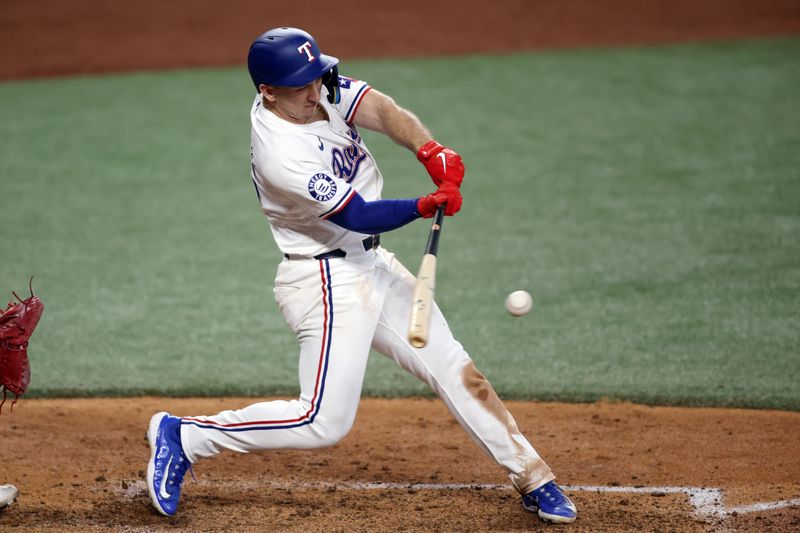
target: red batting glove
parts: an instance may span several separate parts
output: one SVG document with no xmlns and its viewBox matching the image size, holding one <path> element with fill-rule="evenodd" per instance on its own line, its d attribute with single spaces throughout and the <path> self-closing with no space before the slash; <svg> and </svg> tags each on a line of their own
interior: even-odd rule
<svg viewBox="0 0 800 533">
<path fill-rule="evenodd" d="M 418 160 L 423 164 L 430 175 L 434 183 L 439 187 L 446 183 L 450 183 L 460 188 L 465 172 L 465 168 L 461 156 L 451 149 L 443 146 L 434 140 L 431 140 L 421 147 L 417 153 Z"/>
<path fill-rule="evenodd" d="M 463 200 L 459 188 L 452 184 L 446 183 L 435 192 L 420 198 L 417 203 L 417 210 L 423 218 L 431 218 L 436 211 L 439 205 L 446 204 L 445 211 L 445 216 L 453 216 L 460 210 Z"/>
</svg>

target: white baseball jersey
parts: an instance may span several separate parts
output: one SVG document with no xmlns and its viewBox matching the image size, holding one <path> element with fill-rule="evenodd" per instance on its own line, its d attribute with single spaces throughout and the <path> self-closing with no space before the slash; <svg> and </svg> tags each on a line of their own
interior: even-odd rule
<svg viewBox="0 0 800 533">
<path fill-rule="evenodd" d="M 341 101 L 335 105 L 330 104 L 325 96 L 328 90 L 323 87 L 320 103 L 330 119 L 302 125 L 295 124 L 280 118 L 264 107 L 260 93 L 256 96 L 251 109 L 251 172 L 262 210 L 269 220 L 274 239 L 282 252 L 309 257 L 335 249 L 357 250 L 365 236 L 345 229 L 325 219 L 342 210 L 356 191 L 367 201 L 380 199 L 383 180 L 377 165 L 352 122 L 364 95 L 371 89 L 367 83 L 342 77 L 340 81 Z"/>
</svg>

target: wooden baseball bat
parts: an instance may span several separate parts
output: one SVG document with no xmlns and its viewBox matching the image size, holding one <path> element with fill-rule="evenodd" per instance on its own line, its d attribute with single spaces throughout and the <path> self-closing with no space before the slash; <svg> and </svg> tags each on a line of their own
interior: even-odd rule
<svg viewBox="0 0 800 533">
<path fill-rule="evenodd" d="M 422 348 L 427 344 L 429 336 L 431 314 L 435 289 L 436 267 L 439 238 L 443 222 L 445 205 L 439 205 L 435 214 L 422 260 L 418 273 L 413 297 L 408 338 L 410 343 L 417 348 Z"/>
</svg>

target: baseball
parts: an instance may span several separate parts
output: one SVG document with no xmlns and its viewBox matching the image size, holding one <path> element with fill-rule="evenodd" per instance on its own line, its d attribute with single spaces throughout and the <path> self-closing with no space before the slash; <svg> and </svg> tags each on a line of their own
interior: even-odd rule
<svg viewBox="0 0 800 533">
<path fill-rule="evenodd" d="M 505 303 L 505 307 L 510 314 L 514 316 L 521 316 L 527 314 L 530 310 L 532 306 L 532 296 L 527 291 L 521 290 L 510 293 L 507 297 Z"/>
</svg>

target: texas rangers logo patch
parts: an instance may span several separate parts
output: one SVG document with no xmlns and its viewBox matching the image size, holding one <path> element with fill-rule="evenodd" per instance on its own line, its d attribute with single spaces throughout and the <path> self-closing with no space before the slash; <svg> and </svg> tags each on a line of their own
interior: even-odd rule
<svg viewBox="0 0 800 533">
<path fill-rule="evenodd" d="M 308 184 L 308 191 L 311 196 L 317 200 L 323 202 L 329 200 L 335 196 L 337 189 L 335 181 L 329 176 L 323 173 L 318 173 L 312 177 Z"/>
</svg>

